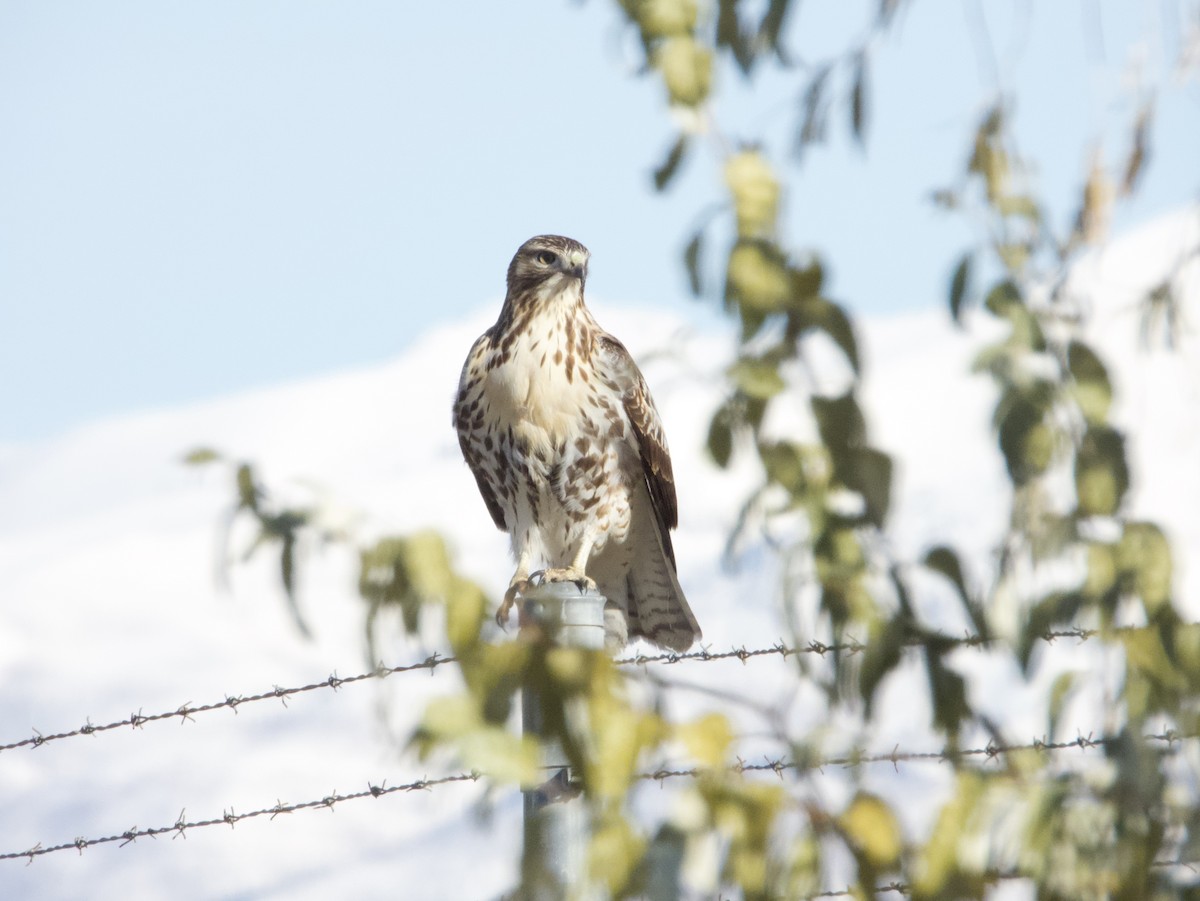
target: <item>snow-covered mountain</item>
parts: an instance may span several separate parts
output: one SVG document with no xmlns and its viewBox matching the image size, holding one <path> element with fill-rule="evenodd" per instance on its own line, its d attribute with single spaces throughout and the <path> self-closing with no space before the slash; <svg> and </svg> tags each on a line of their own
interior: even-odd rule
<svg viewBox="0 0 1200 901">
<path fill-rule="evenodd" d="M 301 570 L 299 597 L 316 637 L 300 639 L 286 611 L 273 565 L 263 558 L 234 569 L 229 592 L 216 588 L 216 533 L 233 495 L 228 470 L 183 467 L 182 454 L 201 444 L 255 461 L 268 484 L 305 499 L 325 499 L 327 516 L 367 536 L 434 526 L 452 539 L 460 567 L 499 593 L 511 573 L 505 537 L 494 530 L 459 454 L 449 422 L 449 404 L 466 349 L 496 313 L 489 307 L 470 322 L 432 332 L 391 364 L 87 426 L 49 441 L 5 447 L 0 454 L 0 744 L 51 733 L 322 680 L 366 670 L 363 606 L 353 593 L 356 559 L 345 548 L 309 548 Z M 271 701 L 0 753 L 0 854 L 171 823 L 209 818 L 441 775 L 446 770 L 419 762 L 398 743 L 429 698 L 454 689 L 447 668 Z M 520 847 L 520 805 L 515 793 L 484 800 L 483 786 L 466 783 L 159 837 L 0 863 L 0 898 L 491 898 L 513 880 Z M 914 558 L 932 543 L 953 540 L 981 573 L 1004 522 L 1004 467 L 988 430 L 993 388 L 967 369 L 981 339 L 952 327 L 941 309 L 860 321 L 867 368 L 864 392 L 875 442 L 899 460 L 892 538 L 899 554 Z M 1191 619 L 1200 619 L 1200 464 L 1200 346 L 1193 323 L 1200 310 L 1200 278 L 1195 257 L 1174 276 L 1184 315 L 1183 342 L 1175 351 L 1139 346 L 1135 301 L 1200 240 L 1200 221 L 1193 210 L 1153 224 L 1087 260 L 1076 272 L 1080 291 L 1094 297 L 1093 336 L 1117 371 L 1116 421 L 1133 429 L 1134 511 L 1167 524 L 1176 545 L 1182 603 Z M 712 648 L 769 646 L 781 637 L 773 575 L 753 549 L 734 573 L 718 564 L 729 528 L 754 479 L 749 469 L 717 470 L 702 451 L 709 415 L 719 401 L 728 337 L 693 333 L 677 318 L 593 302 L 597 317 L 641 358 L 672 442 L 681 508 L 678 551 L 681 579 Z M 687 677 L 766 691 L 781 672 L 771 661 L 699 665 Z M 432 648 L 398 640 L 385 650 L 391 665 L 422 659 Z M 912 733 L 884 724 L 877 739 L 886 750 Z M 924 429 L 935 418 L 946 425 L 931 444 Z"/>
</svg>

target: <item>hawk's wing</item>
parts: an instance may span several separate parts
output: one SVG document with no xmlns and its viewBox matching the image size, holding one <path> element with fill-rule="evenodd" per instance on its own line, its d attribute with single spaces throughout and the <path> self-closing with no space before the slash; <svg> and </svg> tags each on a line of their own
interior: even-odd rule
<svg viewBox="0 0 1200 901">
<path fill-rule="evenodd" d="M 605 334 L 600 337 L 602 376 L 614 385 L 620 396 L 637 441 L 643 472 L 659 527 L 663 548 L 673 568 L 676 564 L 669 531 L 678 525 L 678 506 L 671 461 L 663 427 L 648 388 L 640 371 L 622 343 L 610 335 Z"/>
<path fill-rule="evenodd" d="M 486 506 L 497 527 L 506 532 L 509 527 L 481 456 L 484 451 L 472 440 L 472 436 L 484 433 L 483 385 L 484 371 L 484 361 L 491 342 L 491 330 L 488 330 L 475 342 L 464 364 L 453 408 L 453 421 L 464 458 L 475 479 Z"/>
</svg>

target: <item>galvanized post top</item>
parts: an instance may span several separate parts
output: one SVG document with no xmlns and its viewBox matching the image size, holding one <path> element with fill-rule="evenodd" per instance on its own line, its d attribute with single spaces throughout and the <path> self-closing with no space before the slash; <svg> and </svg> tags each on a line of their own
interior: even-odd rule
<svg viewBox="0 0 1200 901">
<path fill-rule="evenodd" d="M 565 646 L 592 648 L 604 648 L 604 607 L 607 599 L 594 589 L 582 588 L 574 582 L 546 582 L 529 589 L 522 594 L 520 602 L 524 617 L 538 624 L 552 639 Z"/>
</svg>

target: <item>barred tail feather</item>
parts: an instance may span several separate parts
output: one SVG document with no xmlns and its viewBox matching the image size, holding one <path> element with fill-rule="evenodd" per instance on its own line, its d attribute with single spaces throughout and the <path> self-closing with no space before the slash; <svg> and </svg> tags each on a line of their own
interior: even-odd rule
<svg viewBox="0 0 1200 901">
<path fill-rule="evenodd" d="M 634 515 L 628 543 L 632 550 L 631 564 L 626 577 L 628 629 L 629 637 L 642 637 L 654 644 L 669 650 L 684 652 L 701 637 L 701 631 L 678 580 L 670 534 L 657 515 L 641 516 Z M 650 512 L 649 497 L 639 498 L 635 497 L 635 510 Z"/>
</svg>

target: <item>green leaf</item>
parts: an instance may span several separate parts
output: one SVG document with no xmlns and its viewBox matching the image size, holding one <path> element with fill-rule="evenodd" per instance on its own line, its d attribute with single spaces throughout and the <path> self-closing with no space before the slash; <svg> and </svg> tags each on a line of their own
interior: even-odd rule
<svg viewBox="0 0 1200 901">
<path fill-rule="evenodd" d="M 691 35 L 680 35 L 667 38 L 657 45 L 653 54 L 653 63 L 662 74 L 671 104 L 688 107 L 698 106 L 708 97 L 711 87 L 713 63 L 711 50 L 697 42 Z"/>
<path fill-rule="evenodd" d="M 458 576 L 452 566 L 449 551 L 443 538 L 436 531 L 424 530 L 405 536 L 388 536 L 360 551 L 359 594 L 371 603 L 375 616 L 384 608 L 398 609 L 405 628 L 410 633 L 417 629 L 421 607 L 426 602 L 443 602 L 450 605 L 447 627 L 452 644 L 462 647 L 470 643 L 472 631 L 477 634 L 480 625 L 478 608 L 486 603 L 486 597 L 478 586 Z M 373 634 L 369 628 L 369 641 L 373 641 Z"/>
<path fill-rule="evenodd" d="M 254 512 L 258 512 L 258 506 L 261 493 L 255 482 L 253 469 L 249 464 L 243 463 L 238 468 L 235 477 L 239 503 L 239 509 L 248 509 Z"/>
<path fill-rule="evenodd" d="M 1083 516 L 1112 516 L 1116 514 L 1130 485 L 1130 476 L 1125 455 L 1123 435 L 1110 427 L 1098 425 L 1089 427 L 1085 433 L 1075 459 L 1075 484 L 1079 514 Z"/>
<path fill-rule="evenodd" d="M 794 307 L 799 307 L 811 301 L 819 299 L 823 283 L 824 273 L 820 258 L 813 256 L 805 266 L 793 266 L 789 268 L 789 272 L 791 280 L 791 302 Z"/>
<path fill-rule="evenodd" d="M 976 133 L 973 152 L 967 170 L 978 175 L 983 179 L 986 188 L 987 198 L 990 203 L 995 203 L 1008 193 L 1010 162 L 1002 140 L 1002 133 L 1004 129 L 1004 112 L 1002 103 L 997 103 L 984 117 Z"/>
<path fill-rule="evenodd" d="M 719 0 L 718 7 L 717 36 L 717 47 L 728 47 L 744 76 L 749 74 L 754 62 L 754 53 L 750 42 L 742 33 L 737 12 L 738 0 Z"/>
<path fill-rule="evenodd" d="M 691 722 L 678 725 L 675 730 L 677 738 L 683 743 L 689 755 L 703 766 L 716 768 L 724 764 L 734 738 L 728 719 L 723 714 L 709 713 Z"/>
<path fill-rule="evenodd" d="M 969 826 L 976 809 L 985 796 L 986 784 L 984 775 L 970 770 L 957 770 L 957 783 L 950 799 L 941 810 L 928 841 L 922 850 L 913 889 L 914 896 L 920 899 L 982 897 L 983 879 L 982 874 L 967 874 L 962 872 L 960 851 L 964 837 L 971 834 Z"/>
<path fill-rule="evenodd" d="M 680 135 L 675 141 L 663 163 L 654 171 L 653 176 L 656 191 L 663 191 L 675 176 L 684 157 L 689 143 L 686 135 Z"/>
<path fill-rule="evenodd" d="M 1006 372 L 1010 369 L 1010 365 L 1013 355 L 1012 349 L 1004 342 L 985 345 L 976 355 L 971 365 L 971 373 L 990 373 L 1002 382 L 1006 379 Z"/>
<path fill-rule="evenodd" d="M 1019 487 L 1046 470 L 1052 460 L 1054 445 L 1054 435 L 1045 423 L 1043 409 L 1024 395 L 1013 392 L 999 426 L 998 440 L 1013 484 Z"/>
<path fill-rule="evenodd" d="M 588 850 L 588 873 L 600 884 L 607 888 L 608 896 L 619 898 L 630 897 L 625 889 L 645 851 L 645 839 L 635 832 L 628 818 L 615 814 L 610 814 L 599 818 L 599 822 L 593 824 Z"/>
<path fill-rule="evenodd" d="M 870 638 L 862 659 L 859 678 L 860 693 L 865 706 L 865 713 L 868 718 L 872 715 L 873 703 L 875 693 L 883 679 L 898 666 L 901 660 L 903 647 L 909 631 L 906 618 L 900 614 L 885 621 L 877 621 L 872 627 Z"/>
<path fill-rule="evenodd" d="M 1032 249 L 1030 243 L 1023 241 L 999 243 L 995 248 L 997 254 L 1008 271 L 1019 273 L 1023 270 L 1029 260 Z"/>
<path fill-rule="evenodd" d="M 841 307 L 827 300 L 819 298 L 803 300 L 799 305 L 794 303 L 790 317 L 793 321 L 792 330 L 802 334 L 812 329 L 822 330 L 842 350 L 856 375 L 860 375 L 860 360 L 857 342 L 851 321 Z"/>
<path fill-rule="evenodd" d="M 1001 214 L 1007 216 L 1019 216 L 1034 222 L 1041 222 L 1041 212 L 1034 199 L 1026 195 L 1006 195 L 997 199 L 996 208 Z"/>
<path fill-rule="evenodd" d="M 544 772 L 539 766 L 539 750 L 534 737 L 513 734 L 501 726 L 488 726 L 469 733 L 459 741 L 459 750 L 465 765 L 472 769 L 487 774 L 492 780 L 528 786 L 535 784 Z"/>
<path fill-rule="evenodd" d="M 807 481 L 805 473 L 805 460 L 801 447 L 791 441 L 760 443 L 758 447 L 759 456 L 769 480 L 785 489 L 794 497 L 802 495 L 807 487 Z"/>
<path fill-rule="evenodd" d="M 1170 691 L 1183 691 L 1187 689 L 1186 675 L 1176 668 L 1163 643 L 1158 629 L 1154 627 L 1143 627 L 1134 629 L 1124 629 L 1117 633 L 1126 655 L 1126 663 L 1128 668 L 1150 678 L 1153 682 Z"/>
<path fill-rule="evenodd" d="M 835 458 L 847 448 L 861 446 L 865 439 L 866 431 L 865 420 L 853 393 L 849 392 L 843 396 L 831 399 L 815 396 L 811 398 L 811 407 L 816 419 L 822 442 L 834 452 Z"/>
<path fill-rule="evenodd" d="M 446 634 L 451 648 L 459 657 L 479 642 L 482 626 L 487 616 L 488 603 L 486 595 L 478 585 L 465 579 L 456 579 L 446 599 Z"/>
<path fill-rule="evenodd" d="M 1004 280 L 995 285 L 988 293 L 985 300 L 985 308 L 997 316 L 1003 318 L 1009 318 L 1011 309 L 1015 306 L 1025 306 L 1020 290 L 1012 280 Z"/>
<path fill-rule="evenodd" d="M 423 600 L 440 600 L 450 596 L 454 577 L 448 550 L 442 536 L 433 530 L 421 530 L 407 537 L 404 548 L 404 561 L 408 579 L 413 588 Z"/>
<path fill-rule="evenodd" d="M 289 611 L 291 615 L 295 626 L 303 638 L 312 639 L 312 633 L 306 622 L 299 605 L 299 601 L 295 588 L 295 533 L 289 532 L 282 537 L 280 559 L 281 579 Z"/>
<path fill-rule="evenodd" d="M 1056 678 L 1051 688 L 1048 712 L 1048 730 L 1047 734 L 1052 740 L 1057 733 L 1057 729 L 1065 706 L 1076 686 L 1076 674 L 1072 672 L 1063 672 Z"/>
<path fill-rule="evenodd" d="M 709 818 L 724 840 L 722 844 L 726 847 L 723 880 L 741 887 L 741 896 L 747 899 L 765 899 L 774 895 L 767 891 L 770 872 L 768 849 L 777 815 L 784 799 L 783 786 L 768 783 L 726 778 L 699 779 L 698 788 L 709 809 Z"/>
<path fill-rule="evenodd" d="M 689 288 L 694 296 L 701 297 L 703 290 L 700 263 L 704 232 L 702 228 L 697 230 L 686 246 L 684 252 L 684 262 L 689 284 Z"/>
<path fill-rule="evenodd" d="M 744 397 L 741 412 L 742 421 L 752 428 L 756 434 L 760 428 L 764 417 L 769 399 L 763 399 L 751 397 Z"/>
<path fill-rule="evenodd" d="M 482 722 L 474 699 L 467 694 L 444 697 L 430 702 L 423 716 L 421 727 L 427 735 L 441 739 L 458 739 L 480 726 Z"/>
<path fill-rule="evenodd" d="M 1086 420 L 1092 424 L 1101 424 L 1106 420 L 1113 397 L 1113 389 L 1105 366 L 1098 356 L 1091 348 L 1079 341 L 1071 341 L 1067 350 L 1068 368 L 1074 383 L 1072 392 Z"/>
<path fill-rule="evenodd" d="M 852 133 L 861 148 L 865 142 L 866 98 L 867 58 L 865 51 L 857 54 L 855 65 L 850 108 Z"/>
<path fill-rule="evenodd" d="M 741 339 L 743 343 L 748 342 L 761 330 L 767 319 L 767 315 L 744 304 L 739 307 L 741 326 Z"/>
<path fill-rule="evenodd" d="M 1053 592 L 1035 604 L 1029 611 L 1026 622 L 1018 643 L 1017 655 L 1022 668 L 1027 670 L 1032 656 L 1032 650 L 1054 626 L 1070 622 L 1085 603 L 1085 599 L 1079 592 Z"/>
<path fill-rule="evenodd" d="M 1151 522 L 1133 522 L 1127 524 L 1122 537 L 1117 546 L 1118 569 L 1132 574 L 1134 591 L 1141 599 L 1147 616 L 1153 621 L 1163 609 L 1169 609 L 1172 594 L 1173 564 L 1170 544 L 1162 530 Z"/>
<path fill-rule="evenodd" d="M 695 29 L 698 12 L 695 0 L 657 0 L 657 2 L 630 2 L 626 0 L 622 4 L 631 15 L 635 16 L 644 35 L 650 39 L 689 34 Z"/>
<path fill-rule="evenodd" d="M 281 581 L 285 591 L 289 598 L 294 598 L 294 560 L 295 536 L 290 534 L 283 537 L 281 555 Z"/>
<path fill-rule="evenodd" d="M 785 389 L 786 384 L 778 369 L 779 364 L 773 360 L 749 357 L 740 359 L 730 367 L 727 374 L 740 391 L 748 397 L 763 400 L 769 399 Z"/>
<path fill-rule="evenodd" d="M 759 240 L 741 240 L 731 251 L 727 266 L 726 299 L 737 304 L 742 308 L 761 315 L 782 311 L 791 297 L 791 280 L 785 259 L 779 250 L 770 242 Z"/>
<path fill-rule="evenodd" d="M 968 165 L 968 171 L 977 174 L 983 174 L 986 164 L 986 158 L 990 145 L 999 135 L 1003 127 L 1004 115 L 1002 103 L 997 103 L 986 113 L 979 126 L 975 136 L 973 153 Z"/>
<path fill-rule="evenodd" d="M 808 145 L 823 140 L 827 129 L 827 114 L 828 104 L 825 97 L 825 88 L 832 69 L 828 63 L 819 68 L 810 81 L 802 97 L 802 114 L 800 118 L 801 125 L 794 143 L 795 153 L 799 156 Z"/>
<path fill-rule="evenodd" d="M 971 715 L 971 709 L 966 697 L 965 681 L 959 674 L 945 665 L 942 654 L 927 645 L 926 650 L 926 661 L 931 697 L 934 708 L 934 720 L 937 726 L 944 730 L 948 736 L 955 737 L 961 723 Z"/>
<path fill-rule="evenodd" d="M 898 820 L 889 806 L 881 798 L 860 790 L 839 818 L 839 826 L 853 848 L 875 868 L 886 870 L 898 864 L 903 847 L 903 834 Z"/>
<path fill-rule="evenodd" d="M 951 548 L 944 546 L 937 546 L 926 553 L 922 561 L 923 565 L 941 574 L 951 581 L 961 598 L 965 599 L 969 597 L 962 568 L 958 555 Z"/>
<path fill-rule="evenodd" d="M 723 469 L 727 467 L 732 453 L 732 414 L 727 404 L 717 410 L 710 423 L 706 444 L 709 452 L 716 464 Z"/>
<path fill-rule="evenodd" d="M 964 302 L 968 295 L 974 253 L 968 252 L 963 254 L 952 275 L 949 292 L 949 306 L 954 322 L 961 325 L 961 315 Z"/>
<path fill-rule="evenodd" d="M 1044 335 L 1037 317 L 1027 307 L 1014 305 L 1009 308 L 1007 316 L 1012 326 L 1012 331 L 1007 341 L 1008 345 L 1024 351 L 1042 352 L 1047 348 Z"/>
<path fill-rule="evenodd" d="M 835 636 L 848 621 L 871 623 L 878 617 L 873 597 L 865 583 L 866 561 L 864 549 L 851 521 L 830 515 L 828 525 L 814 544 L 813 553 L 816 574 L 822 588 L 821 609 L 829 614 L 834 626 Z"/>
<path fill-rule="evenodd" d="M 822 845 L 813 830 L 797 830 L 793 835 L 788 854 L 788 861 L 786 879 L 783 886 L 783 896 L 789 898 L 809 898 L 818 896 L 822 886 Z"/>
<path fill-rule="evenodd" d="M 1186 676 L 1193 693 L 1200 687 L 1200 624 L 1189 623 L 1180 625 L 1174 630 L 1173 641 L 1173 647 L 1174 655 L 1179 662 L 1180 667 Z M 1200 841 L 1200 834 L 1196 837 Z"/>
<path fill-rule="evenodd" d="M 617 802 L 625 797 L 634 779 L 642 753 L 660 742 L 666 736 L 666 726 L 661 718 L 651 713 L 637 710 L 610 697 L 598 697 L 594 690 L 589 698 L 589 714 L 593 753 L 586 763 L 584 775 L 592 796 L 602 802 Z"/>
<path fill-rule="evenodd" d="M 1149 131 L 1153 116 L 1153 106 L 1152 102 L 1146 102 L 1139 112 L 1135 125 L 1130 153 L 1125 165 L 1121 188 L 1122 195 L 1128 196 L 1133 192 L 1138 182 L 1148 155 Z"/>
<path fill-rule="evenodd" d="M 1080 591 L 1090 600 L 1108 600 L 1111 594 L 1117 587 L 1118 573 L 1116 549 L 1114 545 L 1098 542 L 1088 542 L 1086 546 L 1086 572 L 1084 584 Z"/>
<path fill-rule="evenodd" d="M 428 705 L 414 742 L 421 748 L 422 756 L 426 756 L 441 744 L 449 745 L 457 750 L 465 765 L 501 781 L 530 785 L 536 784 L 540 775 L 538 764 L 539 751 L 535 740 L 530 736 L 514 735 L 502 726 L 488 725 L 481 717 L 477 701 L 468 694 L 439 698 Z"/>
<path fill-rule="evenodd" d="M 215 450 L 205 447 L 199 447 L 192 450 L 185 455 L 182 461 L 184 465 L 193 466 L 201 466 L 221 459 L 221 454 Z"/>
<path fill-rule="evenodd" d="M 986 640 L 990 634 L 985 614 L 982 608 L 972 597 L 967 585 L 959 557 L 956 552 L 947 546 L 937 546 L 928 551 L 922 561 L 923 565 L 947 578 L 954 587 L 978 635 Z"/>
<path fill-rule="evenodd" d="M 781 193 L 781 185 L 775 169 L 761 151 L 753 147 L 748 147 L 728 156 L 723 168 L 723 177 L 734 205 L 739 243 L 757 244 L 759 251 L 766 254 L 781 267 L 786 268 L 786 255 L 770 241 L 776 231 Z M 731 260 L 738 252 L 736 247 L 731 254 Z"/>
<path fill-rule="evenodd" d="M 769 48 L 774 51 L 779 59 L 786 63 L 786 53 L 780 42 L 780 37 L 784 24 L 786 15 L 790 7 L 790 0 L 770 0 L 768 7 L 760 22 L 758 33 L 758 40 L 761 45 Z"/>
<path fill-rule="evenodd" d="M 837 474 L 845 486 L 861 495 L 865 505 L 865 518 L 873 525 L 882 528 L 890 507 L 890 495 L 893 467 L 891 459 L 887 454 L 872 448 L 851 448 L 842 456 L 838 458 Z"/>
</svg>

